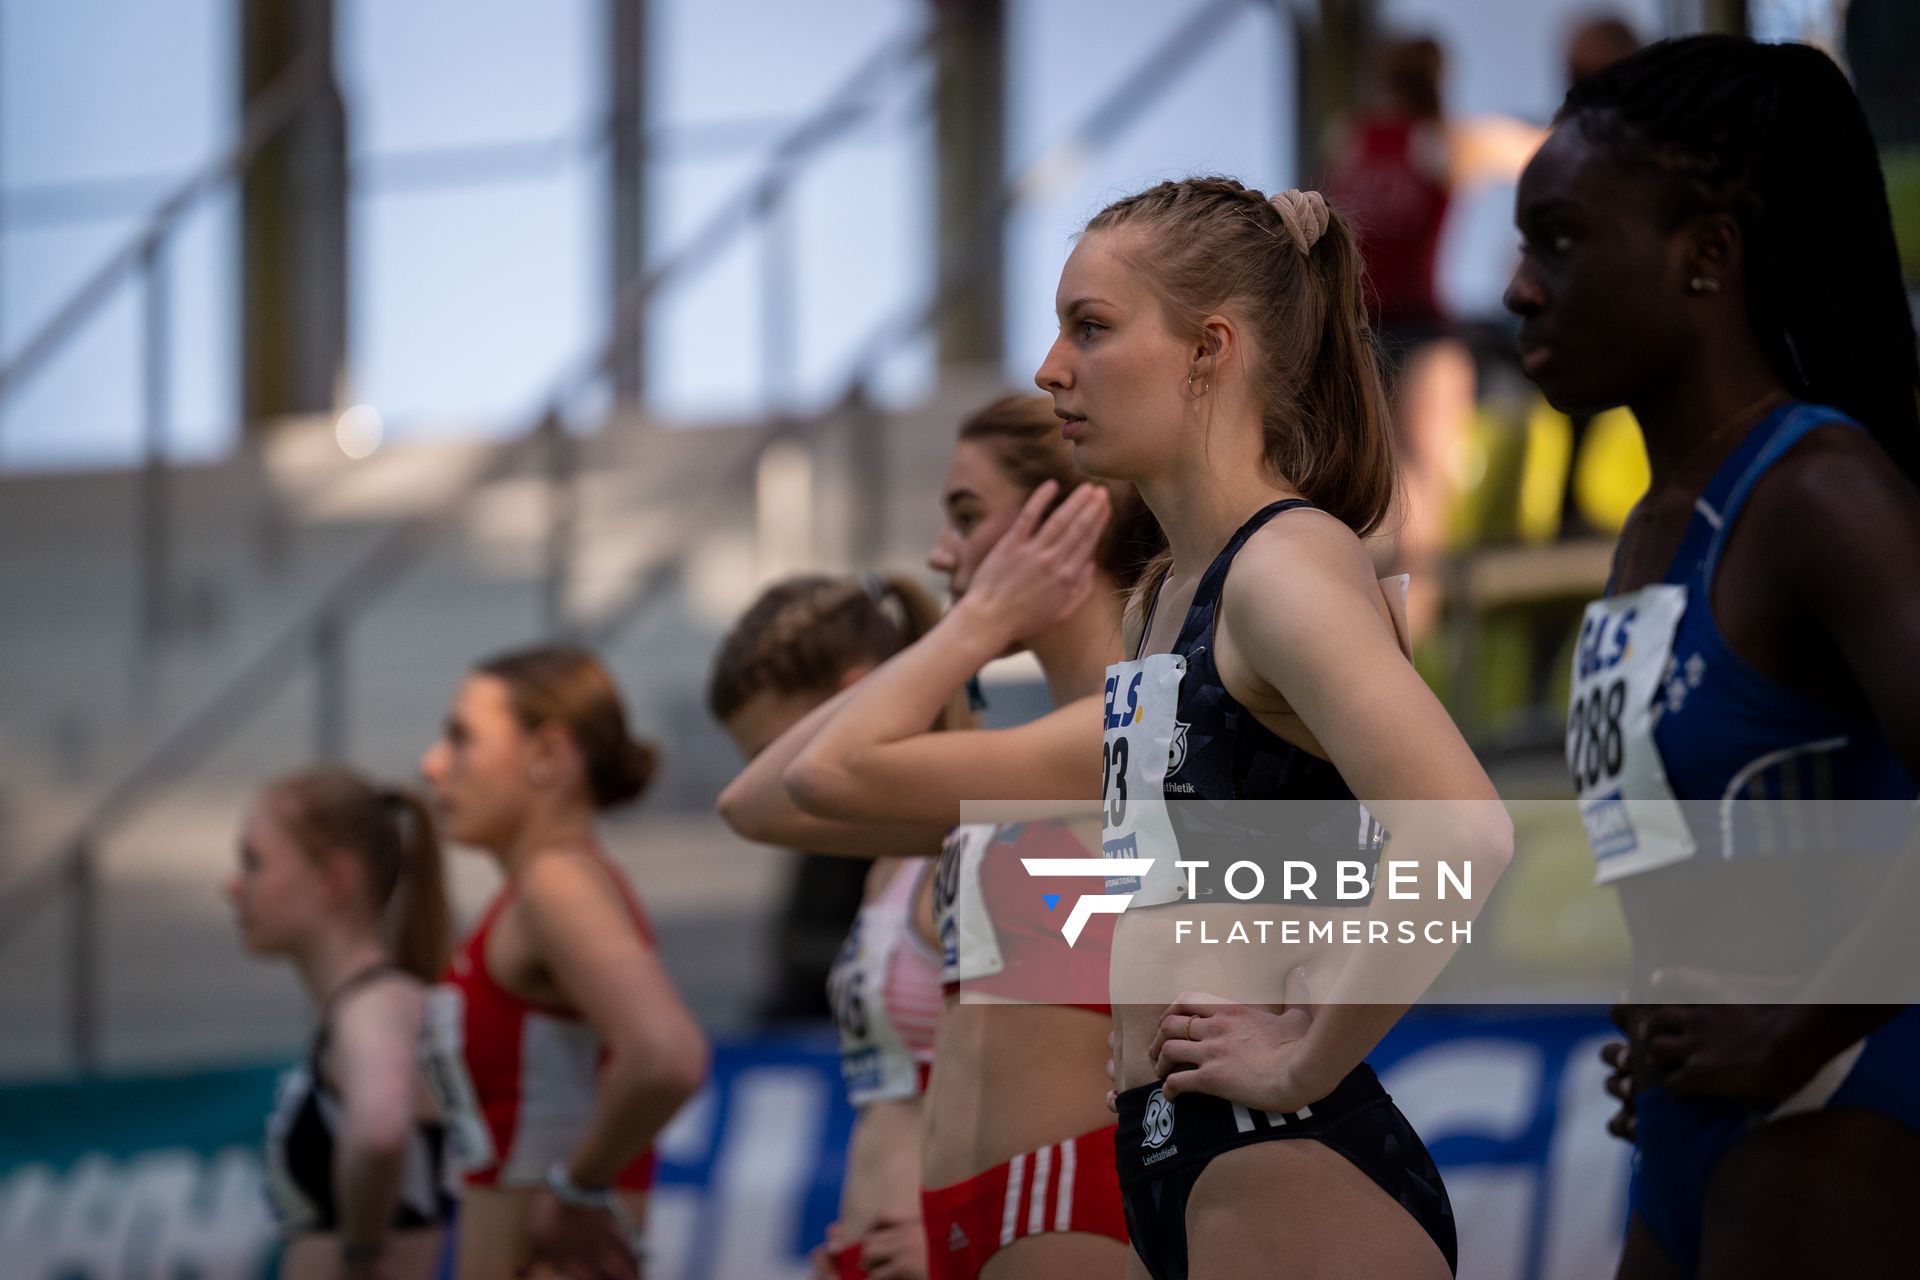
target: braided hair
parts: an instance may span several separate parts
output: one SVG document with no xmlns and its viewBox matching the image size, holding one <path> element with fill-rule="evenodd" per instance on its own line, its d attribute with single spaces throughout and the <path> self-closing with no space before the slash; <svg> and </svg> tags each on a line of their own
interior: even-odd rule
<svg viewBox="0 0 1920 1280">
<path fill-rule="evenodd" d="M 717 651 L 707 690 L 708 712 L 724 724 L 760 694 L 831 696 L 849 671 L 880 664 L 926 633 L 939 618 L 939 605 L 912 580 L 896 575 L 873 575 L 860 579 L 801 574 L 767 587 L 735 624 Z M 956 704 L 942 719 L 943 726 L 956 728 L 966 715 Z"/>
<path fill-rule="evenodd" d="M 1570 89 L 1556 122 L 1576 120 L 1625 169 L 1655 172 L 1665 183 L 1662 213 L 1672 227 L 1700 214 L 1730 214 L 1742 232 L 1750 323 L 1769 366 L 1795 395 L 1840 409 L 1863 424 L 1909 478 L 1920 484 L 1920 355 L 1903 285 L 1880 163 L 1862 108 L 1841 70 L 1820 50 L 1799 44 L 1762 44 L 1737 36 L 1705 35 L 1662 41 L 1597 73 Z"/>
</svg>

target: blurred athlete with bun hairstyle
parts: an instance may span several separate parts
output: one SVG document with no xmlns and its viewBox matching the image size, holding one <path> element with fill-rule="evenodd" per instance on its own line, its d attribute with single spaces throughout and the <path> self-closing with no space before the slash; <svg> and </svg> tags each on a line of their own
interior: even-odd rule
<svg viewBox="0 0 1920 1280">
<path fill-rule="evenodd" d="M 1483 770 L 1409 660 L 1401 592 L 1382 590 L 1362 541 L 1389 511 L 1395 482 L 1391 424 L 1366 321 L 1359 255 L 1346 222 L 1312 191 L 1264 195 L 1228 178 L 1164 182 L 1109 206 L 1091 220 L 1063 269 L 1057 295 L 1060 332 L 1035 380 L 1050 393 L 1080 470 L 1135 484 L 1169 540 L 1128 609 L 1125 658 L 1107 670 L 1118 713 L 1105 716 L 1106 845 L 1153 855 L 1114 934 L 1116 1000 L 1142 947 L 1171 967 L 1198 961 L 1191 951 L 1152 950 L 1170 938 L 1163 906 L 1221 894 L 1221 869 L 1179 876 L 1170 834 L 1142 827 L 1143 815 L 1223 801 L 1310 802 L 1332 815 L 1287 857 L 1376 861 L 1380 824 L 1400 842 L 1446 835 L 1450 859 L 1477 863 L 1476 884 L 1491 884 L 1511 851 L 1511 829 Z M 1407 1005 L 1340 999 L 1321 971 L 1341 957 L 1309 943 L 1261 963 L 1279 977 L 1300 973 L 1329 1000 L 1268 1005 L 1234 1004 L 1197 992 L 1167 1003 L 1115 1005 L 1120 1174 L 1138 1262 L 1158 1280 L 1296 1273 L 1444 1277 L 1456 1264 L 1455 1223 L 1438 1168 L 1364 1060 Z M 1369 912 L 1377 903 L 1310 908 L 1329 917 Z M 1271 848 L 1277 834 L 1248 824 L 1244 837 Z M 1339 975 L 1371 972 L 1364 954 Z"/>
<path fill-rule="evenodd" d="M 931 1276 L 957 1280 L 1119 1274 L 1126 1252 L 1105 1092 L 1107 927 L 1089 926 L 1077 946 L 1069 949 L 1042 895 L 1078 898 L 1089 882 L 1068 877 L 1027 877 L 1022 857 L 1087 858 L 1089 850 L 1060 822 L 959 825 L 966 800 L 1092 800 L 1103 666 L 1117 645 L 1121 595 L 1156 546 L 1155 531 L 1131 491 L 1091 483 L 1073 469 L 1045 399 L 1029 396 L 998 400 L 962 424 L 943 487 L 944 521 L 928 563 L 947 577 L 954 604 L 927 635 L 801 720 L 756 758 L 720 799 L 723 816 L 750 838 L 869 856 L 915 849 L 941 853 L 934 893 L 945 999 L 924 1113 L 922 1218 Z M 1056 710 L 1016 728 L 935 732 L 933 725 L 983 664 L 1022 649 L 1035 655 Z"/>
<path fill-rule="evenodd" d="M 843 1076 L 857 1117 L 847 1150 L 838 1221 L 814 1256 L 815 1275 L 823 1280 L 920 1280 L 928 1274 L 919 1195 L 922 1103 L 942 1000 L 932 910 L 933 860 L 925 856 L 877 857 L 868 872 L 864 902 L 834 966 L 829 983 L 840 1039 Z M 721 645 L 709 683 L 708 708 L 749 761 L 816 708 L 924 634 L 938 620 L 939 608 L 920 586 L 901 576 L 874 576 L 861 580 L 806 576 L 769 586 L 743 614 Z M 941 724 L 957 726 L 972 722 L 962 700 L 943 713 Z"/>
<path fill-rule="evenodd" d="M 289 1280 L 424 1280 L 435 1275 L 452 1204 L 443 1186 L 443 1133 L 421 1081 L 416 1059 L 425 989 L 446 963 L 451 931 L 435 828 L 421 800 L 407 792 L 382 789 L 343 769 L 325 768 L 285 776 L 265 786 L 244 823 L 237 870 L 226 886 L 247 949 L 294 963 L 320 1018 L 305 1060 L 283 1076 L 267 1131 L 268 1192 L 286 1238 L 280 1273 Z"/>
<path fill-rule="evenodd" d="M 638 1274 L 653 1139 L 704 1078 L 708 1045 L 659 960 L 640 901 L 594 835 L 597 814 L 640 797 L 653 775 L 656 754 L 631 736 L 618 690 L 600 662 L 580 649 L 546 647 L 505 654 L 478 664 L 459 687 L 440 738 L 421 763 L 447 836 L 485 851 L 507 878 L 429 1001 L 430 1073 L 464 1170 L 457 1262 L 462 1280 L 515 1276 L 530 1267 L 564 1275 L 625 1280 Z"/>
<path fill-rule="evenodd" d="M 1521 179 L 1516 210 L 1524 254 L 1508 289 L 1526 371 L 1558 408 L 1583 413 L 1627 404 L 1645 434 L 1652 484 L 1624 527 L 1605 598 L 1589 605 L 1577 651 L 1567 753 L 1590 832 L 1625 832 L 1595 843 L 1597 880 L 1615 885 L 1633 943 L 1633 1003 L 1614 1012 L 1628 1041 L 1606 1049 L 1622 1111 L 1613 1129 L 1637 1145 L 1622 1277 L 1906 1276 L 1920 1264 L 1912 1201 L 1920 1179 L 1920 1009 L 1859 1003 L 1860 973 L 1912 968 L 1891 940 L 1912 937 L 1914 862 L 1805 837 L 1877 800 L 1903 814 L 1920 778 L 1920 576 L 1920 364 L 1874 139 L 1844 73 L 1816 48 L 1704 35 L 1660 43 L 1597 72 L 1570 90 L 1552 135 Z M 1810 939 L 1807 921 L 1825 917 L 1842 932 Z M 1894 957 L 1851 969 L 1851 955 Z"/>
</svg>

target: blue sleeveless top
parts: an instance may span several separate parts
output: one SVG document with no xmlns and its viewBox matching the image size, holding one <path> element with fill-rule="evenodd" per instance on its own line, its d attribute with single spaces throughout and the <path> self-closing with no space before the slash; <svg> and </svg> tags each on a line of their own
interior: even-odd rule
<svg viewBox="0 0 1920 1280">
<path fill-rule="evenodd" d="M 1361 859 L 1373 867 L 1384 839 L 1334 765 L 1279 737 L 1243 706 L 1225 689 L 1211 650 L 1223 587 L 1235 557 L 1253 534 L 1278 515 L 1313 505 L 1303 499 L 1284 499 L 1260 509 L 1237 530 L 1203 573 L 1171 651 L 1188 659 L 1178 690 L 1175 735 L 1163 791 L 1185 857 L 1214 857 L 1216 874 L 1230 856 L 1274 858 L 1273 837 L 1286 834 L 1284 857 L 1319 863 L 1320 884 L 1334 883 L 1333 862 Z M 1225 802 L 1240 800 L 1318 802 L 1269 813 L 1235 809 Z M 1280 900 L 1280 876 L 1268 875 L 1266 892 L 1251 901 Z M 1142 627 L 1136 659 L 1151 628 L 1153 609 L 1150 605 Z M 1367 900 L 1356 898 L 1339 905 L 1364 906 Z M 1269 829 L 1275 821 L 1285 825 L 1286 832 Z"/>
<path fill-rule="evenodd" d="M 1663 581 L 1687 588 L 1687 602 L 1673 640 L 1673 652 L 1654 711 L 1653 737 L 1674 794 L 1682 800 L 1912 799 L 1920 790 L 1877 725 L 1868 717 L 1826 706 L 1785 687 L 1751 667 L 1730 648 L 1714 620 L 1710 594 L 1725 540 L 1760 478 L 1810 432 L 1832 422 L 1865 429 L 1833 408 L 1792 402 L 1776 410 L 1753 429 L 1706 484 Z M 1756 851 L 1739 840 L 1721 856 Z"/>
</svg>

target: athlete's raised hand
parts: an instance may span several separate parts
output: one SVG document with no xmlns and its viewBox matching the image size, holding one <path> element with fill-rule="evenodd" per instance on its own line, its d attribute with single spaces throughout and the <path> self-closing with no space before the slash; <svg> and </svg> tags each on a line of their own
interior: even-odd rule
<svg viewBox="0 0 1920 1280">
<path fill-rule="evenodd" d="M 962 604 L 979 626 L 991 630 L 1009 645 L 1036 634 L 1073 612 L 1086 600 L 1095 580 L 1094 551 L 1110 517 L 1110 501 L 1104 486 L 1081 483 L 1048 515 L 1047 510 L 1058 492 L 1058 483 L 1048 480 L 1035 489 L 1008 530 L 993 547 L 969 582 Z"/>
</svg>

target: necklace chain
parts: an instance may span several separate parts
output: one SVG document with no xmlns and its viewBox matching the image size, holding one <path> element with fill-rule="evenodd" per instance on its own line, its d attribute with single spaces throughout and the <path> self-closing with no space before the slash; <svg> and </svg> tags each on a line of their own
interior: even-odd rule
<svg viewBox="0 0 1920 1280">
<path fill-rule="evenodd" d="M 1785 391 L 1773 390 L 1742 406 L 1729 415 L 1687 453 L 1671 473 L 1673 478 L 1667 487 L 1682 487 L 1693 465 L 1731 432 L 1743 426 L 1751 427 L 1773 410 L 1791 398 Z M 1646 520 L 1647 503 L 1645 498 L 1636 506 L 1629 527 L 1624 531 L 1617 563 L 1623 565 L 1631 563 L 1631 554 L 1638 547 Z"/>
</svg>

